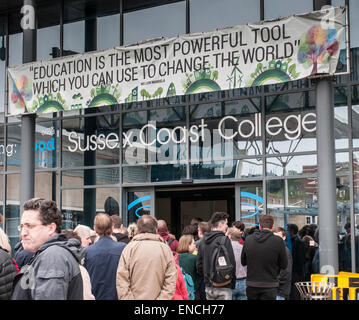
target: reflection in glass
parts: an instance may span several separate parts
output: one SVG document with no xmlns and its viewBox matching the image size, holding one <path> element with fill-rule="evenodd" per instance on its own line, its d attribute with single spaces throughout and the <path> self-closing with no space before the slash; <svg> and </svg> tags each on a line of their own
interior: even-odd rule
<svg viewBox="0 0 359 320">
<path fill-rule="evenodd" d="M 23 42 L 23 33 L 16 33 L 18 34 L 13 34 L 9 36 L 9 67 L 18 65 L 22 63 Z"/>
<path fill-rule="evenodd" d="M 317 178 L 307 178 L 305 179 L 295 179 L 273 180 L 267 182 L 267 201 L 268 213 L 274 215 L 278 220 L 278 226 L 285 227 L 289 222 L 297 225 L 299 230 L 305 225 L 315 223 L 317 223 L 318 209 Z"/>
<path fill-rule="evenodd" d="M 347 152 L 343 152 L 341 153 L 337 153 L 335 154 L 336 162 L 336 170 L 337 174 L 346 173 L 348 173 L 349 169 L 349 153 Z"/>
<path fill-rule="evenodd" d="M 295 155 L 285 156 L 272 157 L 266 159 L 266 164 L 267 176 L 279 176 L 294 175 L 313 174 L 317 174 L 317 157 L 314 153 L 313 155 L 293 156 Z"/>
<path fill-rule="evenodd" d="M 49 60 L 53 58 L 52 53 L 53 53 L 52 48 L 54 47 L 59 49 L 60 47 L 60 26 L 59 25 L 46 28 L 38 29 L 37 38 L 37 61 L 44 60 L 44 61 Z"/>
<path fill-rule="evenodd" d="M 69 50 L 71 54 L 82 53 L 85 51 L 85 25 L 84 21 L 80 21 L 78 22 L 64 24 L 64 50 Z"/>
<path fill-rule="evenodd" d="M 186 178 L 186 166 L 183 164 L 169 164 L 167 165 L 138 166 L 128 167 L 123 167 L 123 183 L 126 184 L 153 182 L 178 181 Z"/>
<path fill-rule="evenodd" d="M 348 134 L 349 126 L 348 114 L 347 99 L 347 91 L 345 87 L 334 88 L 334 105 L 335 103 L 334 112 L 334 124 L 335 134 L 334 132 L 335 140 L 335 148 L 337 149 L 348 148 L 349 144 L 348 138 L 349 132 Z"/>
<path fill-rule="evenodd" d="M 119 188 L 107 188 L 85 189 L 68 189 L 62 190 L 62 201 L 63 229 L 73 229 L 79 224 L 84 224 L 90 226 L 92 229 L 93 227 L 94 218 L 97 213 L 104 213 L 106 200 L 110 197 L 119 204 Z M 93 195 L 94 195 L 93 202 L 94 207 L 93 210 L 85 210 L 85 206 L 84 201 L 86 190 L 90 190 Z"/>
<path fill-rule="evenodd" d="M 353 86 L 352 89 L 352 98 L 351 96 L 352 104 L 352 132 L 353 146 L 354 148 L 359 147 L 359 86 Z"/>
<path fill-rule="evenodd" d="M 190 21 L 191 33 L 196 32 L 201 32 L 213 30 L 219 28 L 228 27 L 252 22 L 256 22 L 260 20 L 260 0 L 224 0 L 220 1 L 212 0 L 196 0 L 194 1 L 190 1 Z"/>
<path fill-rule="evenodd" d="M 315 91 L 305 91 L 303 92 L 294 93 L 288 94 L 279 94 L 271 96 L 266 97 L 266 109 L 267 115 L 273 112 L 277 112 L 281 111 L 284 112 L 288 111 L 292 109 L 314 109 L 315 105 Z"/>
<path fill-rule="evenodd" d="M 94 183 L 97 185 L 106 185 L 115 184 L 119 183 L 119 168 L 97 168 L 99 169 L 77 170 L 69 170 L 63 171 L 62 176 L 62 186 L 66 187 L 81 186 L 84 184 L 84 176 L 87 174 L 95 174 L 95 179 Z"/>
<path fill-rule="evenodd" d="M 238 178 L 250 178 L 262 176 L 263 172 L 262 160 L 260 159 L 250 158 L 252 159 L 246 159 L 236 160 L 234 161 L 236 168 L 235 177 Z"/>
<path fill-rule="evenodd" d="M 58 198 L 57 187 L 57 180 L 58 176 L 57 172 L 35 172 L 35 188 L 34 193 L 35 191 L 34 197 L 48 199 L 52 200 L 56 202 L 57 196 Z"/>
<path fill-rule="evenodd" d="M 144 40 L 162 37 L 170 37 L 186 33 L 185 24 L 185 2 L 181 1 L 176 3 L 159 6 L 127 13 L 124 16 L 124 44 L 133 44 Z"/>
<path fill-rule="evenodd" d="M 303 0 L 299 1 L 295 0 L 289 0 L 284 3 L 280 0 L 264 0 L 264 16 L 266 20 L 271 19 L 290 16 L 294 14 L 298 14 L 305 13 L 313 11 L 313 0 Z"/>
<path fill-rule="evenodd" d="M 115 47 L 120 45 L 120 16 L 119 14 L 113 15 L 102 17 L 97 17 L 97 50 L 101 50 L 110 48 Z M 111 30 L 111 32 L 108 31 Z"/>
<path fill-rule="evenodd" d="M 20 187 L 19 189 L 20 183 L 20 174 L 7 174 L 6 196 L 5 217 L 6 224 L 5 222 L 5 231 L 9 238 L 12 247 L 13 249 L 15 245 L 19 240 L 19 232 L 16 227 L 20 224 Z"/>
</svg>

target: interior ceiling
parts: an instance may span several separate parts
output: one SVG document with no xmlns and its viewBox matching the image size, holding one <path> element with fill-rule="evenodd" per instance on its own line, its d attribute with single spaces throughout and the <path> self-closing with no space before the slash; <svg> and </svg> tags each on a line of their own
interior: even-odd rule
<svg viewBox="0 0 359 320">
<path fill-rule="evenodd" d="M 86 16 L 95 15 L 99 17 L 102 16 L 119 13 L 121 0 L 64 0 L 64 23 L 67 23 L 85 19 Z M 0 24 L 4 24 L 5 18 L 8 14 L 9 20 L 9 33 L 12 34 L 22 32 L 20 22 L 22 18 L 22 15 L 20 11 L 24 0 L 0 0 Z M 61 0 L 37 0 L 38 28 L 49 27 L 60 23 L 60 6 Z M 123 0 L 124 13 L 128 12 L 180 1 L 185 1 L 183 0 Z M 0 26 L 0 34 L 3 34 L 4 27 Z"/>
</svg>

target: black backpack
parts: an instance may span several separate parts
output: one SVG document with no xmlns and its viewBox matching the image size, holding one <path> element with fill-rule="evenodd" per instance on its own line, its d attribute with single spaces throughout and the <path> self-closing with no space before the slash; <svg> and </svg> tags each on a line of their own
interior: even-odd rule
<svg viewBox="0 0 359 320">
<path fill-rule="evenodd" d="M 222 236 L 220 240 L 219 245 L 214 249 L 212 254 L 211 261 L 210 281 L 214 287 L 222 287 L 228 285 L 233 279 L 234 270 L 234 266 L 231 262 L 229 256 L 227 248 L 225 246 L 226 236 Z"/>
</svg>

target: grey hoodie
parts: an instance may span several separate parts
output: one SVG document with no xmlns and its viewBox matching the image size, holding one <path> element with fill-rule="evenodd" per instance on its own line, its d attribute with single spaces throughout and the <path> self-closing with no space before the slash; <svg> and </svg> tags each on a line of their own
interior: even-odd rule
<svg viewBox="0 0 359 320">
<path fill-rule="evenodd" d="M 83 300 L 83 284 L 79 264 L 84 254 L 84 250 L 81 246 L 80 241 L 74 238 L 67 240 L 65 234 L 57 234 L 42 244 L 42 245 L 28 264 L 23 267 L 15 279 L 12 300 Z"/>
</svg>

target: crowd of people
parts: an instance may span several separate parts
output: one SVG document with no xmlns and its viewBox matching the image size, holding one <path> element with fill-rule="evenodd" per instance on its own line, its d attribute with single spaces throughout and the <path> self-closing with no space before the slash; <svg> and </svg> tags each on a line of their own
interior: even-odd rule
<svg viewBox="0 0 359 320">
<path fill-rule="evenodd" d="M 285 229 L 274 225 L 274 218 L 268 214 L 260 216 L 258 225 L 246 229 L 244 222 L 236 221 L 228 227 L 228 213 L 215 211 L 208 222 L 194 217 L 189 225 L 184 227 L 181 235 L 178 240 L 168 229 L 166 221 L 157 219 L 150 215 L 144 215 L 135 222 L 124 228 L 120 216 L 103 213 L 97 214 L 94 220 L 94 230 L 84 225 L 79 225 L 73 230 L 62 230 L 62 215 L 54 201 L 34 198 L 24 204 L 19 227 L 20 241 L 11 253 L 9 239 L 0 227 L 0 299 L 27 300 L 210 300 L 291 300 L 301 299 L 294 282 L 310 281 L 310 275 L 318 270 L 318 230 L 316 225 L 307 225 L 299 230 L 295 224 L 288 224 Z"/>
</svg>

